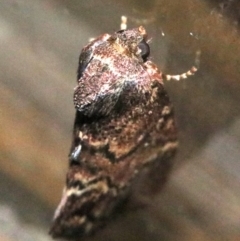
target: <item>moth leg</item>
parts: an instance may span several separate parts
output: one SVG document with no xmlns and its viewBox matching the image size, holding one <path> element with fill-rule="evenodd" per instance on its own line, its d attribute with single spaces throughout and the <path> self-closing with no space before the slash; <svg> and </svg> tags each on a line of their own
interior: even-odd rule
<svg viewBox="0 0 240 241">
<path fill-rule="evenodd" d="M 192 68 L 187 71 L 181 74 L 177 75 L 164 75 L 163 73 L 163 79 L 168 81 L 172 80 L 179 81 L 179 80 L 188 78 L 188 77 L 193 75 L 198 71 L 200 64 L 200 58 L 201 52 L 199 49 L 196 53 L 195 61 L 195 65 L 191 67 Z"/>
</svg>

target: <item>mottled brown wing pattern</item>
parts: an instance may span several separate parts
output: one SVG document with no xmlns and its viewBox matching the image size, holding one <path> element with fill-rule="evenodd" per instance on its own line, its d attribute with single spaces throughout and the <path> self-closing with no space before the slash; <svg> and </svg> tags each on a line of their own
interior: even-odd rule
<svg viewBox="0 0 240 241">
<path fill-rule="evenodd" d="M 167 94 L 163 86 L 161 73 L 157 68 L 148 58 L 149 47 L 146 41 L 146 30 L 142 27 L 135 29 L 118 32 L 112 35 L 104 35 L 85 47 L 80 57 L 80 69 L 78 85 L 75 89 L 74 100 L 76 111 L 72 145 L 70 153 L 70 162 L 66 184 L 61 201 L 56 211 L 51 231 L 53 237 L 75 238 L 90 234 L 106 223 L 116 209 L 131 193 L 131 184 L 143 169 L 151 167 L 151 163 L 161 163 L 176 152 L 177 144 L 177 136 L 172 107 Z M 81 60 L 81 56 L 85 56 L 87 61 Z"/>
</svg>

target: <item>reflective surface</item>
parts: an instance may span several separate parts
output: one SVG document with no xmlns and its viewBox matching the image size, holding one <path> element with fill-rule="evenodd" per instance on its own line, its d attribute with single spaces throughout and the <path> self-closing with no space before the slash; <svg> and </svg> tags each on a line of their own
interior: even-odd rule
<svg viewBox="0 0 240 241">
<path fill-rule="evenodd" d="M 129 16 L 129 28 L 143 24 L 152 40 L 150 45 L 152 58 L 163 72 L 169 74 L 177 74 L 185 71 L 192 66 L 196 50 L 201 49 L 202 53 L 200 70 L 195 76 L 181 82 L 169 82 L 165 84 L 175 108 L 180 138 L 180 146 L 174 169 L 164 190 L 153 200 L 149 200 L 148 209 L 125 215 L 112 223 L 96 237 L 88 240 L 231 240 L 240 240 L 240 180 L 239 175 L 240 169 L 239 154 L 240 132 L 239 35 L 233 20 L 221 15 L 216 5 L 201 1 L 111 1 L 55 1 L 3 0 L 0 4 L 0 82 L 1 87 L 0 116 L 0 144 L 1 190 L 1 216 L 8 217 L 12 211 L 20 220 L 16 226 L 10 226 L 12 218 L 1 220 L 8 228 L 0 233 L 1 240 L 32 240 L 33 235 L 40 240 L 50 240 L 47 231 L 53 210 L 60 198 L 64 183 L 74 117 L 73 90 L 76 84 L 76 73 L 79 53 L 90 38 L 106 32 L 113 32 L 119 29 L 120 16 L 124 14 Z M 23 223 L 30 225 L 35 231 L 31 233 L 28 227 L 25 231 Z M 26 235 L 21 236 L 18 232 L 21 228 Z"/>
</svg>

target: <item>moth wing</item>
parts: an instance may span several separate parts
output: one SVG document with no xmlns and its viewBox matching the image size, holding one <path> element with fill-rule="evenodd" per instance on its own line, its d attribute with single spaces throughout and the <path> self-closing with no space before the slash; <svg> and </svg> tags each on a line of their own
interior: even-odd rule
<svg viewBox="0 0 240 241">
<path fill-rule="evenodd" d="M 76 156 L 74 162 L 70 164 L 69 173 L 68 171 L 66 186 L 62 200 L 57 210 L 51 231 L 52 237 L 76 238 L 94 233 L 97 229 L 104 225 L 114 212 L 116 208 L 121 206 L 130 194 L 130 185 L 141 170 L 148 167 L 150 162 L 154 163 L 154 170 L 157 172 L 150 175 L 157 184 L 156 190 L 164 180 L 169 167 L 168 158 L 174 154 L 177 146 L 176 128 L 174 123 L 172 107 L 166 92 L 160 82 L 153 89 L 148 97 L 144 101 L 138 101 L 128 109 L 129 100 L 135 100 L 137 93 L 133 92 L 131 95 L 124 89 L 120 98 L 123 103 L 123 108 L 127 108 L 121 113 L 115 112 L 108 116 L 106 116 L 90 123 L 84 123 L 79 112 L 77 111 L 73 135 L 76 139 L 73 139 L 73 151 Z M 76 140 L 81 137 L 81 151 L 76 151 Z"/>
<path fill-rule="evenodd" d="M 123 80 L 119 77 L 120 78 L 115 78 L 110 75 L 103 67 L 102 70 L 92 76 L 84 76 L 84 78 L 80 78 L 79 83 L 74 92 L 74 103 L 77 110 L 85 115 L 90 117 L 93 116 L 104 116 L 109 114 L 114 107 L 116 103 L 123 88 L 124 84 Z"/>
</svg>

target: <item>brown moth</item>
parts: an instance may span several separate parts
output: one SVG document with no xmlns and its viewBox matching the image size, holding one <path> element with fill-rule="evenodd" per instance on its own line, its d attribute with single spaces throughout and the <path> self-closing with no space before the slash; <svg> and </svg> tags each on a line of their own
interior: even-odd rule
<svg viewBox="0 0 240 241">
<path fill-rule="evenodd" d="M 142 26 L 128 30 L 123 29 L 112 34 L 105 34 L 95 39 L 85 46 L 80 54 L 77 81 L 77 85 L 74 91 L 74 103 L 76 110 L 76 116 L 74 125 L 72 146 L 70 151 L 69 166 L 66 180 L 66 184 L 61 201 L 55 213 L 52 227 L 50 232 L 53 237 L 75 238 L 91 234 L 100 227 L 104 225 L 114 212 L 117 206 L 131 194 L 132 183 L 141 172 L 155 163 L 163 163 L 175 153 L 178 144 L 177 135 L 172 106 L 163 84 L 163 79 L 181 79 L 193 74 L 197 69 L 193 68 L 185 74 L 174 76 L 164 75 L 149 58 L 150 52 L 146 30 Z"/>
</svg>

